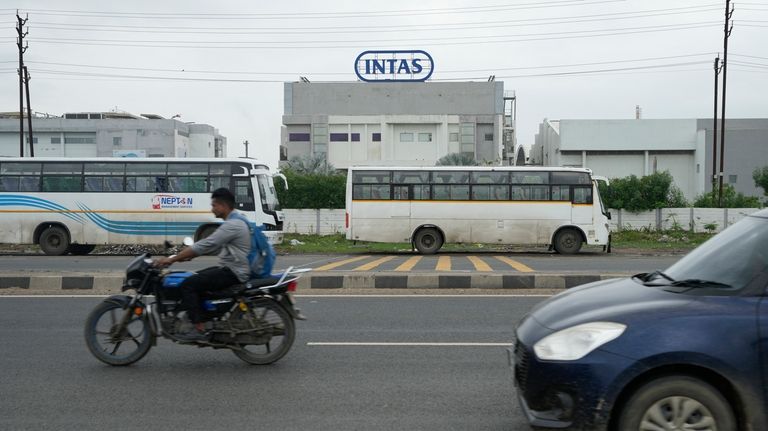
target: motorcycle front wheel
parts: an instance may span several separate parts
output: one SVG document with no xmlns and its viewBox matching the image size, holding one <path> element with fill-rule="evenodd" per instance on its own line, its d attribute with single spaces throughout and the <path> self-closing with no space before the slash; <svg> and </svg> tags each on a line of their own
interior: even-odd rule
<svg viewBox="0 0 768 431">
<path fill-rule="evenodd" d="M 85 341 L 90 352 L 98 359 L 107 364 L 115 366 L 123 366 L 131 364 L 143 358 L 152 346 L 152 336 L 146 313 L 137 314 L 134 308 L 129 309 L 115 302 L 104 301 L 91 312 L 87 319 L 85 327 Z"/>
<path fill-rule="evenodd" d="M 233 353 L 242 360 L 252 365 L 264 365 L 273 363 L 280 359 L 290 350 L 295 338 L 295 324 L 292 318 L 284 308 L 272 299 L 255 302 L 249 310 L 244 312 L 239 310 L 232 314 L 231 319 L 240 319 L 239 327 L 248 327 L 256 329 L 251 334 L 242 339 L 246 342 L 237 343 Z"/>
</svg>

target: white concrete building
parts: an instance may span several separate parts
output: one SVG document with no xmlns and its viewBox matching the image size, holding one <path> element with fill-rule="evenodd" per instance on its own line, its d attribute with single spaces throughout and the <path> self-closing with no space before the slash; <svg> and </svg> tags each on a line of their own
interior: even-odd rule
<svg viewBox="0 0 768 431">
<path fill-rule="evenodd" d="M 434 165 L 437 160 L 450 153 L 462 153 L 484 162 L 500 165 L 505 162 L 513 147 L 514 127 L 511 119 L 505 118 L 505 103 L 513 101 L 512 96 L 505 96 L 502 82 L 433 83 L 429 82 L 347 82 L 325 83 L 294 82 L 284 84 L 285 105 L 281 149 L 281 160 L 288 160 L 296 156 L 323 155 L 336 169 L 356 165 Z"/>
<path fill-rule="evenodd" d="M 690 201 L 698 195 L 711 190 L 712 172 L 712 119 L 630 119 L 626 120 L 545 120 L 541 123 L 529 155 L 529 163 L 534 165 L 588 167 L 597 174 L 611 178 L 618 178 L 634 175 L 641 177 L 658 171 L 669 171 L 673 177 L 676 185 Z M 754 168 L 768 165 L 768 119 L 733 119 L 726 121 L 726 151 L 724 181 L 746 195 L 759 196 L 763 191 L 755 187 L 751 176 Z"/>
<path fill-rule="evenodd" d="M 34 155 L 42 157 L 105 157 L 126 156 L 149 157 L 226 157 L 226 138 L 220 134 L 215 127 L 205 124 L 187 123 L 150 114 L 134 115 L 126 113 L 108 112 L 91 112 L 87 113 L 68 113 L 60 117 L 32 118 Z M 17 111 L 9 113 L 0 113 L 0 156 L 19 156 L 20 151 L 19 132 L 19 119 Z M 30 152 L 27 134 L 28 122 L 24 118 L 25 144 L 24 155 L 29 156 Z"/>
</svg>

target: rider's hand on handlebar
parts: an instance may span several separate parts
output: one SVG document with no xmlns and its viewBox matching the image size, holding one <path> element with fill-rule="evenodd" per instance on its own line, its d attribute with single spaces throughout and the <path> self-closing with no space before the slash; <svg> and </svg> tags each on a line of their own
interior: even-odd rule
<svg viewBox="0 0 768 431">
<path fill-rule="evenodd" d="M 169 266 L 174 262 L 168 257 L 162 257 L 153 261 L 153 267 L 158 267 L 160 268 Z"/>
</svg>

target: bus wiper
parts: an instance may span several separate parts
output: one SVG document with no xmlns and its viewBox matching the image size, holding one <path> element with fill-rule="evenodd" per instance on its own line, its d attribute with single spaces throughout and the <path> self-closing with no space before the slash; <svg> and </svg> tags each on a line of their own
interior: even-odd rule
<svg viewBox="0 0 768 431">
<path fill-rule="evenodd" d="M 701 287 L 726 288 L 731 288 L 731 285 L 714 281 L 705 280 L 697 279 L 685 279 L 683 280 L 674 281 L 669 285 L 676 286 Z"/>
</svg>

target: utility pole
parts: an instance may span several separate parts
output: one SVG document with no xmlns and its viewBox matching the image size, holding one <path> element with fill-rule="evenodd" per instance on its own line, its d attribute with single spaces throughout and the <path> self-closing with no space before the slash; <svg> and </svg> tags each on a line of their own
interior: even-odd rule
<svg viewBox="0 0 768 431">
<path fill-rule="evenodd" d="M 714 73 L 715 77 L 714 88 L 714 104 L 713 127 L 713 149 L 712 158 L 713 156 L 712 165 L 712 195 L 714 201 L 715 192 L 717 188 L 717 177 L 718 179 L 717 170 L 717 130 L 718 108 L 718 81 L 720 69 L 720 60 L 719 53 L 714 62 Z"/>
<path fill-rule="evenodd" d="M 23 54 L 29 46 L 24 44 L 24 37 L 29 33 L 22 28 L 27 23 L 28 17 L 22 20 L 17 9 L 16 19 L 17 17 L 17 26 L 16 28 L 18 36 L 17 41 L 17 45 L 19 52 L 19 66 L 18 70 L 19 78 L 19 104 L 20 130 L 19 134 L 20 142 L 20 157 L 24 157 L 24 108 L 23 104 L 24 98 L 24 71 Z"/>
<path fill-rule="evenodd" d="M 28 68 L 24 65 L 24 76 L 26 95 L 27 108 L 28 130 L 29 147 L 30 153 L 30 157 L 34 157 L 34 144 L 33 140 L 32 119 L 32 115 L 30 99 L 29 87 L 29 83 L 30 77 L 29 78 Z"/>
<path fill-rule="evenodd" d="M 248 148 L 249 144 L 248 140 L 246 140 L 244 141 L 245 151 L 245 156 L 247 159 L 248 155 Z"/>
<path fill-rule="evenodd" d="M 730 4 L 730 0 L 726 0 L 724 32 L 724 47 L 722 67 L 723 81 L 722 110 L 721 108 L 721 128 L 720 151 L 719 193 L 719 198 L 718 203 L 721 208 L 723 204 L 724 151 L 725 133 L 726 91 L 727 75 L 727 55 L 728 39 L 731 33 L 733 26 L 730 21 L 732 17 L 734 9 Z"/>
</svg>

